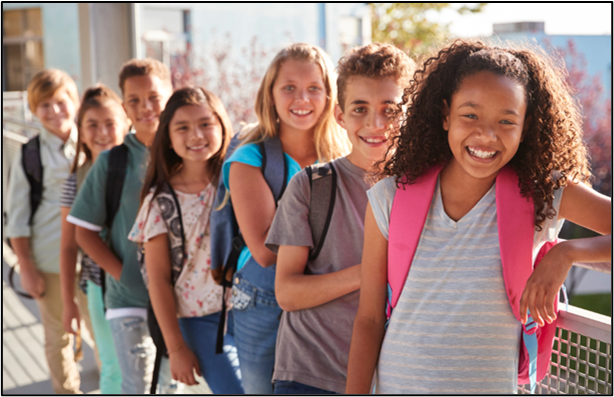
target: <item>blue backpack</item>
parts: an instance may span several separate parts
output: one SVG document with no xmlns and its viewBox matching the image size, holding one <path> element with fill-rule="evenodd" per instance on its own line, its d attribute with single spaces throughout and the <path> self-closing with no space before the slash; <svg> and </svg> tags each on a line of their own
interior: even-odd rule
<svg viewBox="0 0 614 397">
<path fill-rule="evenodd" d="M 216 346 L 216 353 L 220 355 L 223 351 L 223 338 L 226 315 L 226 288 L 232 288 L 232 276 L 236 270 L 239 257 L 246 243 L 241 235 L 234 213 L 231 200 L 226 200 L 227 191 L 223 182 L 223 178 L 220 178 L 213 209 L 210 219 L 211 247 L 211 269 L 217 283 L 223 285 L 222 306 Z M 277 136 L 258 142 L 262 156 L 261 171 L 275 199 L 276 207 L 285 190 L 288 173 L 288 166 L 285 160 L 281 142 Z M 237 133 L 232 139 L 228 148 L 224 161 L 232 155 L 241 142 Z M 223 204 L 223 208 L 218 208 Z"/>
</svg>

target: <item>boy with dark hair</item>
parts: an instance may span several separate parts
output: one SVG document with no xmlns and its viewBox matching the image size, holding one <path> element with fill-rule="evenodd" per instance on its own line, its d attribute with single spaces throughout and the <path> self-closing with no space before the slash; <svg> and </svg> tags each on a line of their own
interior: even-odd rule
<svg viewBox="0 0 614 397">
<path fill-rule="evenodd" d="M 106 272 L 105 283 L 105 295 L 106 317 L 110 323 L 115 347 L 122 372 L 122 394 L 147 394 L 151 383 L 156 350 L 147 326 L 147 305 L 149 297 L 141 275 L 137 255 L 137 245 L 126 239 L 138 212 L 140 203 L 139 199 L 148 157 L 148 149 L 154 138 L 159 122 L 159 117 L 172 93 L 170 73 L 165 65 L 153 59 L 133 60 L 124 64 L 120 73 L 120 86 L 123 96 L 123 105 L 127 115 L 132 122 L 135 132 L 127 134 L 123 145 L 102 153 L 92 167 L 75 200 L 67 220 L 77 226 L 76 242 Z M 110 186 L 107 179 L 118 174 L 111 170 L 118 164 L 111 164 L 122 146 L 127 153 L 127 161 L 120 190 L 119 206 L 114 216 L 110 212 L 108 193 Z M 98 233 L 106 229 L 107 246 Z M 160 374 L 169 375 L 166 367 Z M 166 393 L 176 392 L 171 389 L 160 391 Z"/>
</svg>

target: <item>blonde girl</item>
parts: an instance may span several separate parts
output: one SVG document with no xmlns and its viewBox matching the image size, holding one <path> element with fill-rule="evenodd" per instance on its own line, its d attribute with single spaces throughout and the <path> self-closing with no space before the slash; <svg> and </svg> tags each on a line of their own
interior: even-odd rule
<svg viewBox="0 0 614 397">
<path fill-rule="evenodd" d="M 72 323 L 74 318 L 78 327 L 81 315 L 86 316 L 86 312 L 81 313 L 75 302 L 75 277 L 78 254 L 78 248 L 75 239 L 75 230 L 76 226 L 66 220 L 78 191 L 88 172 L 100 153 L 122 143 L 129 128 L 129 122 L 119 97 L 108 87 L 100 84 L 85 91 L 77 119 L 79 133 L 76 152 L 70 175 L 64 184 L 61 200 L 62 231 L 60 257 L 60 279 L 62 287 L 62 298 L 64 306 L 62 320 L 65 331 L 74 334 Z M 87 295 L 88 309 L 98 353 L 100 372 L 100 389 L 102 394 L 119 394 L 121 390 L 121 375 L 109 324 L 105 317 L 101 285 L 101 275 L 99 267 L 86 255 L 81 255 L 81 271 L 79 279 L 79 286 Z"/>
<path fill-rule="evenodd" d="M 275 357 L 275 346 L 281 311 L 275 297 L 275 264 L 278 257 L 266 248 L 264 243 L 276 209 L 276 203 L 261 171 L 262 154 L 257 143 L 264 140 L 277 137 L 281 142 L 288 171 L 287 180 L 307 165 L 317 162 L 327 162 L 348 153 L 350 145 L 346 135 L 336 123 L 334 117 L 334 106 L 336 102 L 335 76 L 332 63 L 327 54 L 316 46 L 300 43 L 290 45 L 278 53 L 270 65 L 260 85 L 255 106 L 258 123 L 248 127 L 241 133 L 242 144 L 225 162 L 222 171 L 223 183 L 230 193 L 234 213 L 246 245 L 241 254 L 233 281 L 233 309 L 235 325 L 235 339 L 241 367 L 243 386 L 247 394 L 271 394 L 273 390 L 271 381 Z"/>
</svg>

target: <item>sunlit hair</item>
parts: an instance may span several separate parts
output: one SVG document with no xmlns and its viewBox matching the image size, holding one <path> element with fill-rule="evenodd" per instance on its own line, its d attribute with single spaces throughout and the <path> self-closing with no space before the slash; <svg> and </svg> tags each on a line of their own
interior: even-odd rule
<svg viewBox="0 0 614 397">
<path fill-rule="evenodd" d="M 143 59 L 132 59 L 123 64 L 119 76 L 119 86 L 123 96 L 125 93 L 124 89 L 125 87 L 125 82 L 128 78 L 138 76 L 157 76 L 162 82 L 167 84 L 172 91 L 172 83 L 170 71 L 165 64 L 157 60 L 149 58 Z"/>
<path fill-rule="evenodd" d="M 323 113 L 315 126 L 314 141 L 319 161 L 326 162 L 349 153 L 351 145 L 346 135 L 336 122 L 334 118 L 334 106 L 336 102 L 336 77 L 333 64 L 328 55 L 320 47 L 302 43 L 296 43 L 288 46 L 278 53 L 269 66 L 259 88 L 255 104 L 255 112 L 258 119 L 257 123 L 245 126 L 241 132 L 242 144 L 261 141 L 278 135 L 279 119 L 275 107 L 272 90 L 282 64 L 288 60 L 312 62 L 320 67 L 327 96 L 327 101 Z"/>
<path fill-rule="evenodd" d="M 370 78 L 392 78 L 403 88 L 408 87 L 411 76 L 415 68 L 415 63 L 406 53 L 394 46 L 389 44 L 375 43 L 370 44 L 348 50 L 344 56 L 340 60 L 337 68 L 338 76 L 337 80 L 338 98 L 338 102 L 342 110 L 344 110 L 347 84 L 349 79 L 356 76 L 360 76 Z"/>
<path fill-rule="evenodd" d="M 54 96 L 60 89 L 65 89 L 68 95 L 75 105 L 75 107 L 79 107 L 79 96 L 76 84 L 72 78 L 64 71 L 56 69 L 45 69 L 35 74 L 31 79 L 27 87 L 28 103 L 32 112 L 36 112 L 36 109 L 40 103 Z"/>
<path fill-rule="evenodd" d="M 217 187 L 220 172 L 227 149 L 233 134 L 232 125 L 222 102 L 216 95 L 200 87 L 185 87 L 174 92 L 160 116 L 160 122 L 150 150 L 150 158 L 143 187 L 141 193 L 141 204 L 153 186 L 155 187 L 154 198 L 162 186 L 168 182 L 173 175 L 181 169 L 183 162 L 182 158 L 172 149 L 169 131 L 169 125 L 178 109 L 185 106 L 208 106 L 219 120 L 222 132 L 222 146 L 207 162 L 207 169 L 211 183 Z"/>
<path fill-rule="evenodd" d="M 80 153 L 84 153 L 86 162 L 92 160 L 92 155 L 91 151 L 83 141 L 82 135 L 83 133 L 83 123 L 86 112 L 91 109 L 106 108 L 114 108 L 118 115 L 127 120 L 128 119 L 122 106 L 122 102 L 118 95 L 108 87 L 100 83 L 95 86 L 90 88 L 84 93 L 77 117 L 77 127 L 79 131 L 76 148 L 76 152 L 71 169 L 71 173 L 76 172 L 79 167 L 83 162 L 83 157 Z"/>
<path fill-rule="evenodd" d="M 453 95 L 459 88 L 464 79 L 481 71 L 486 71 L 512 79 L 525 88 L 527 107 L 525 122 L 528 126 L 516 153 L 509 163 L 518 175 L 521 194 L 525 197 L 532 197 L 535 207 L 535 226 L 539 231 L 545 219 L 556 216 L 552 203 L 554 190 L 566 185 L 569 180 L 588 183 L 591 176 L 587 159 L 586 148 L 582 141 L 582 129 L 579 108 L 565 79 L 567 73 L 562 60 L 550 57 L 539 47 L 508 45 L 503 47 L 476 40 L 457 40 L 428 56 L 416 72 L 409 88 L 403 96 L 403 102 L 407 105 L 406 116 L 399 135 L 394 138 L 396 149 L 385 163 L 379 177 L 396 176 L 397 183 L 412 183 L 432 165 L 449 161 L 452 157 L 446 132 L 443 128 L 444 110 L 444 101 L 449 105 Z"/>
</svg>

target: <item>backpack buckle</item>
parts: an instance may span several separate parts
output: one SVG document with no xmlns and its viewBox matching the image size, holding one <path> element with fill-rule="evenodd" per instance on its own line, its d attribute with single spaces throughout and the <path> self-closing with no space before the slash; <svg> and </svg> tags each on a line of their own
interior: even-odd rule
<svg viewBox="0 0 614 397">
<path fill-rule="evenodd" d="M 523 330 L 525 334 L 530 335 L 534 334 L 537 330 L 539 327 L 532 317 L 529 311 L 528 312 L 527 321 L 523 326 Z"/>
<path fill-rule="evenodd" d="M 244 240 L 241 235 L 237 235 L 239 236 L 234 237 L 232 241 L 232 249 L 238 251 L 242 250 L 243 246 L 245 246 L 245 244 Z"/>
</svg>

